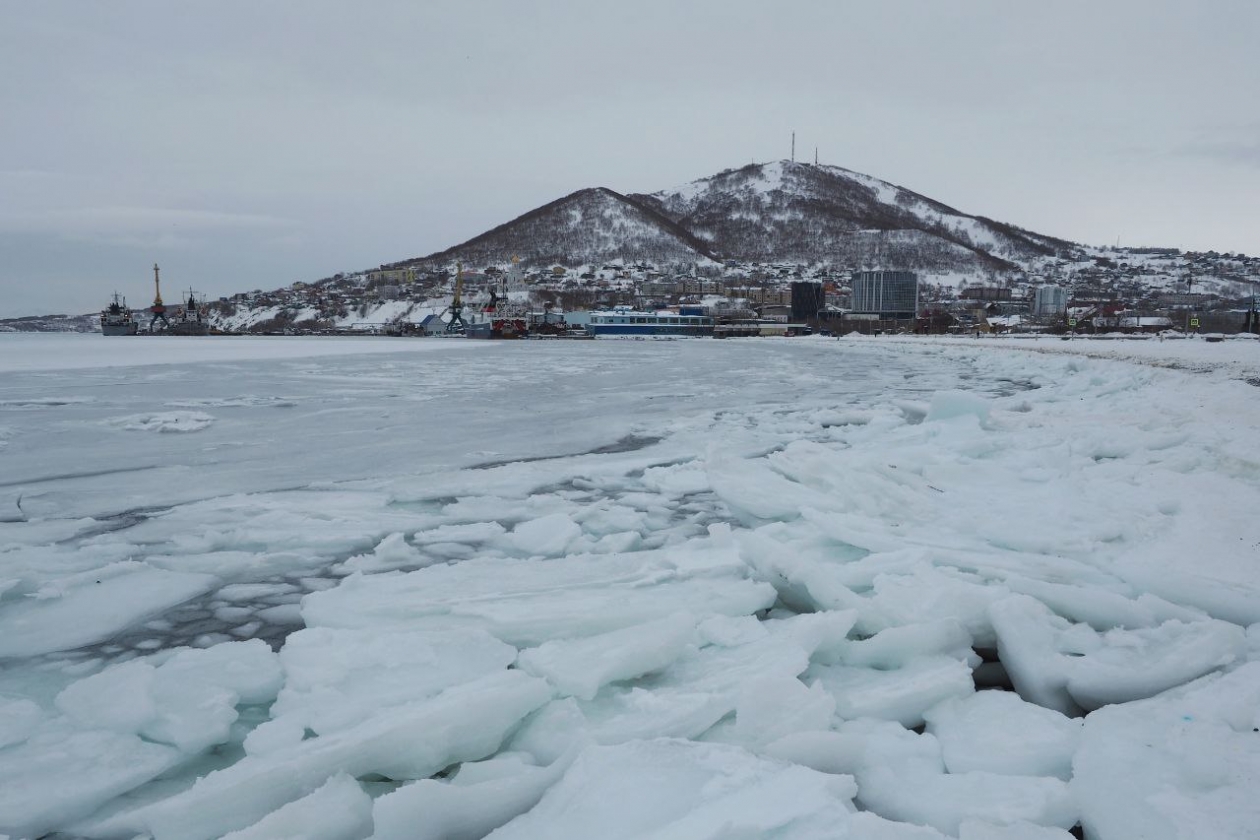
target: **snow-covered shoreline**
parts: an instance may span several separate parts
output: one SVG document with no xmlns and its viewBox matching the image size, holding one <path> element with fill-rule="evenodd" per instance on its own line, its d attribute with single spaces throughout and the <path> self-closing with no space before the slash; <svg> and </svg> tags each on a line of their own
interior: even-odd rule
<svg viewBox="0 0 1260 840">
<path fill-rule="evenodd" d="M 1260 340 L 1247 335 L 1229 336 L 1220 341 L 1209 341 L 1202 337 L 1160 339 L 1157 335 L 1142 338 L 1077 336 L 1069 339 L 1058 336 L 1003 337 L 986 335 L 979 338 L 968 336 L 948 337 L 906 336 L 854 337 L 845 340 L 872 340 L 919 345 L 987 348 L 1059 355 L 1071 355 L 1136 363 L 1198 373 L 1220 373 L 1233 378 L 1260 380 Z"/>
</svg>

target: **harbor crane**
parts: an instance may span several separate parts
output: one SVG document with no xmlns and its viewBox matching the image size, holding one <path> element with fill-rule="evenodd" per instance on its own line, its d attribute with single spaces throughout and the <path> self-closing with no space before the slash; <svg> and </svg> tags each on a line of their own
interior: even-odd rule
<svg viewBox="0 0 1260 840">
<path fill-rule="evenodd" d="M 153 305 L 148 310 L 153 314 L 149 326 L 149 331 L 153 332 L 156 323 L 159 319 L 168 330 L 170 328 L 170 324 L 167 318 L 166 311 L 166 307 L 163 302 L 160 292 L 160 287 L 159 266 L 155 263 L 153 268 L 154 272 L 155 290 L 155 297 Z"/>
<path fill-rule="evenodd" d="M 462 286 L 463 280 L 462 263 L 457 263 L 457 272 L 452 303 L 448 308 L 450 318 L 446 325 L 445 332 L 450 333 L 461 333 L 466 329 L 466 324 L 462 316 Z"/>
</svg>

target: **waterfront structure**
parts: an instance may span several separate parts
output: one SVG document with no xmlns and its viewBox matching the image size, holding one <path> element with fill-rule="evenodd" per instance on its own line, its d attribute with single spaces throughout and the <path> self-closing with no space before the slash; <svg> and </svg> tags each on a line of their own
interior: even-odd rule
<svg viewBox="0 0 1260 840">
<path fill-rule="evenodd" d="M 902 271 L 860 271 L 854 273 L 852 281 L 852 311 L 857 314 L 876 315 L 882 320 L 910 320 L 916 318 L 918 299 L 918 278 L 914 272 Z"/>
<path fill-rule="evenodd" d="M 616 307 L 611 310 L 591 312 L 587 329 L 596 336 L 712 336 L 714 331 L 714 319 L 708 315 L 690 314 L 688 308 L 681 308 L 679 313 L 668 311 L 640 311 L 625 307 Z"/>
</svg>

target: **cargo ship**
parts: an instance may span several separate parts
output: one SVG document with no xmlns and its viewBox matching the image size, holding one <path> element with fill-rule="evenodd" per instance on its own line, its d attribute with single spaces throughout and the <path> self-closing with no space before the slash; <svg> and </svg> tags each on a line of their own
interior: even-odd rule
<svg viewBox="0 0 1260 840">
<path fill-rule="evenodd" d="M 107 336 L 126 335 L 137 335 L 139 324 L 134 320 L 124 298 L 115 292 L 111 303 L 101 312 L 100 319 L 102 334 Z"/>
</svg>

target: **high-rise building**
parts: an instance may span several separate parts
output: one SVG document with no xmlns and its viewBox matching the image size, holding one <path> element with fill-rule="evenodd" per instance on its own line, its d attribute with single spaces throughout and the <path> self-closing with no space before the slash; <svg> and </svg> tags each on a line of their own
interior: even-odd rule
<svg viewBox="0 0 1260 840">
<path fill-rule="evenodd" d="M 1068 294 L 1065 288 L 1055 285 L 1044 285 L 1037 288 L 1034 292 L 1032 312 L 1033 316 L 1050 316 L 1062 314 L 1066 311 L 1068 302 Z"/>
<path fill-rule="evenodd" d="M 915 272 L 901 271 L 859 271 L 854 274 L 852 281 L 852 309 L 855 313 L 876 315 L 889 320 L 908 320 L 916 317 L 918 305 L 918 280 Z"/>
<path fill-rule="evenodd" d="M 814 282 L 792 282 L 791 287 L 791 317 L 793 321 L 800 323 L 817 318 L 819 310 L 823 308 L 824 298 L 822 284 Z"/>
</svg>

